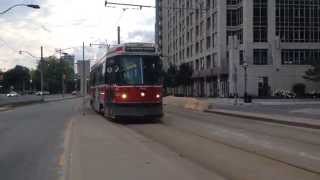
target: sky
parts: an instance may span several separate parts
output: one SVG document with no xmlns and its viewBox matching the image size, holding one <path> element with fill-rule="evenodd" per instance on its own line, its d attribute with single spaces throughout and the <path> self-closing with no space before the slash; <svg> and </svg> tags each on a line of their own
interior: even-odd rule
<svg viewBox="0 0 320 180">
<path fill-rule="evenodd" d="M 38 60 L 37 58 L 33 58 L 25 53 L 19 54 L 20 50 L 29 52 L 36 57 L 40 57 L 40 47 L 44 46 L 44 56 L 54 55 L 56 49 L 68 49 L 64 52 L 76 55 L 76 60 L 82 60 L 82 42 L 85 42 L 85 59 L 99 59 L 107 48 L 96 46 L 89 47 L 90 43 L 98 44 L 102 43 L 115 44 L 117 40 L 117 25 L 121 26 L 121 42 L 154 42 L 155 9 L 142 8 L 142 10 L 133 9 L 131 6 L 124 10 L 122 6 L 106 8 L 104 5 L 106 0 L 7 0 L 0 0 L 0 12 L 15 4 L 36 4 L 40 5 L 41 9 L 33 9 L 25 7 L 18 7 L 3 15 L 0 15 L 0 70 L 5 71 L 17 65 L 22 65 L 31 68 L 35 68 Z M 154 5 L 155 0 L 107 0 L 110 2 L 117 2 L 150 5 Z"/>
</svg>

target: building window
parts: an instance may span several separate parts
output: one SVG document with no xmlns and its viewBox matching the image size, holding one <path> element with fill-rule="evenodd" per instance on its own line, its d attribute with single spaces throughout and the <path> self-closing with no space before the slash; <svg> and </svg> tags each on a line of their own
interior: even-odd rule
<svg viewBox="0 0 320 180">
<path fill-rule="evenodd" d="M 237 26 L 242 24 L 243 20 L 243 8 L 241 7 L 237 9 L 228 9 L 227 12 L 227 26 Z"/>
<path fill-rule="evenodd" d="M 204 31 L 204 24 L 203 20 L 200 24 L 200 35 L 203 35 Z"/>
<path fill-rule="evenodd" d="M 208 50 L 211 46 L 211 37 L 209 35 L 206 39 L 206 47 Z"/>
<path fill-rule="evenodd" d="M 283 65 L 309 65 L 319 61 L 320 57 L 320 49 L 283 49 L 281 55 L 281 60 Z"/>
<path fill-rule="evenodd" d="M 207 31 L 209 31 L 211 27 L 211 18 L 209 18 L 211 17 L 207 18 L 206 27 Z"/>
<path fill-rule="evenodd" d="M 199 60 L 197 59 L 195 64 L 196 64 L 195 70 L 199 70 Z"/>
<path fill-rule="evenodd" d="M 253 64 L 256 65 L 267 65 L 268 63 L 268 49 L 254 49 Z"/>
<path fill-rule="evenodd" d="M 229 36 L 237 36 L 237 38 L 240 44 L 243 44 L 243 31 L 241 28 L 240 30 L 232 31 L 227 31 L 227 44 L 229 44 Z"/>
<path fill-rule="evenodd" d="M 320 42 L 320 4 L 319 0 L 290 0 L 292 1 L 276 0 L 276 35 L 279 36 L 282 42 Z"/>
<path fill-rule="evenodd" d="M 196 29 L 196 35 L 198 38 L 199 34 L 199 26 L 197 24 Z"/>
<path fill-rule="evenodd" d="M 196 45 L 196 54 L 200 53 L 199 52 L 199 42 L 197 42 Z"/>
<path fill-rule="evenodd" d="M 217 54 L 213 54 L 212 57 L 212 67 L 215 67 L 216 65 L 216 61 L 217 57 L 216 59 Z"/>
<path fill-rule="evenodd" d="M 210 69 L 211 67 L 211 57 L 209 54 L 206 58 L 206 63 L 207 69 Z"/>
<path fill-rule="evenodd" d="M 204 57 L 203 57 L 201 58 L 200 59 L 201 69 L 204 69 L 205 67 L 204 61 Z"/>
<path fill-rule="evenodd" d="M 267 42 L 268 26 L 268 12 L 267 14 L 268 6 L 268 1 L 266 0 L 254 0 L 254 8 L 253 26 L 253 30 L 254 42 Z"/>
<path fill-rule="evenodd" d="M 242 0 L 227 0 L 227 5 L 236 5 L 242 2 Z"/>
<path fill-rule="evenodd" d="M 243 65 L 244 63 L 244 52 L 245 51 L 241 50 L 239 52 L 239 59 L 240 65 Z"/>
</svg>

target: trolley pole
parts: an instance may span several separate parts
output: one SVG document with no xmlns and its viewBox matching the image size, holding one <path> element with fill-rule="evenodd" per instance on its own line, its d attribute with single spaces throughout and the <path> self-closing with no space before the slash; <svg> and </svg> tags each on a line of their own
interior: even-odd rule
<svg viewBox="0 0 320 180">
<path fill-rule="evenodd" d="M 117 28 L 117 32 L 118 44 L 120 44 L 120 36 L 121 30 L 119 25 Z"/>
</svg>

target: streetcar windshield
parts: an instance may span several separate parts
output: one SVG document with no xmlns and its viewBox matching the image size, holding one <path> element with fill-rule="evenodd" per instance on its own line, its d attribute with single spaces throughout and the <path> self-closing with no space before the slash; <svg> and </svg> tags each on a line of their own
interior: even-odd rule
<svg viewBox="0 0 320 180">
<path fill-rule="evenodd" d="M 117 65 L 118 63 L 119 68 L 116 73 L 117 79 L 117 83 L 120 85 L 155 85 L 160 84 L 161 66 L 159 57 L 155 56 L 120 56 L 119 59 Z"/>
</svg>

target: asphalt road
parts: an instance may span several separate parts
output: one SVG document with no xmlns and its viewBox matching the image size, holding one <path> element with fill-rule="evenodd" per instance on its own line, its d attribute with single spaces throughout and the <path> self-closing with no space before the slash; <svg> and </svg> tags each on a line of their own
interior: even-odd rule
<svg viewBox="0 0 320 180">
<path fill-rule="evenodd" d="M 33 105 L 16 108 L 5 112 L 0 112 L 0 179 L 7 180 L 55 180 L 62 176 L 62 166 L 60 158 L 63 151 L 64 134 L 64 130 L 71 117 L 78 113 L 76 108 L 79 100 L 71 100 L 65 101 Z"/>
</svg>

